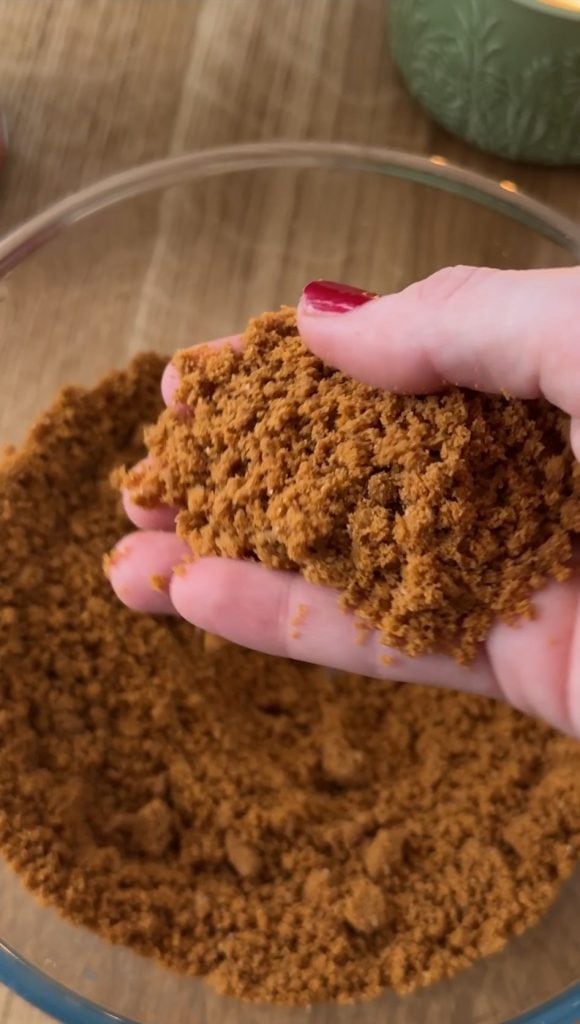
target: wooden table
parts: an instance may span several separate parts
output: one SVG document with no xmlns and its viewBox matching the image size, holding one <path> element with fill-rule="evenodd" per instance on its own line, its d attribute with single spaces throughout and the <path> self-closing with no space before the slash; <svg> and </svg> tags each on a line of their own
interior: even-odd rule
<svg viewBox="0 0 580 1024">
<path fill-rule="evenodd" d="M 530 192 L 580 219 L 580 177 L 577 171 L 514 167 L 474 151 L 433 125 L 405 92 L 386 52 L 385 0 L 0 0 L 0 100 L 10 127 L 9 159 L 0 184 L 0 230 L 4 231 L 54 199 L 99 178 L 142 161 L 212 145 L 262 139 L 308 139 L 343 140 L 437 154 L 500 179 L 513 179 Z M 33 1024 L 47 1018 L 0 988 L 0 1024 Z M 38 317 L 31 316 L 18 339 L 27 359 L 42 358 L 50 346 L 50 324 L 39 338 Z M 450 260 L 463 236 L 468 241 L 469 221 L 458 219 Z M 156 243 L 163 245 L 165 231 L 175 228 L 161 216 L 155 229 Z M 13 408 L 9 377 L 2 373 L 3 407 Z M 393 237 L 408 226 L 392 222 Z M 323 216 L 323 211 L 309 210 L 308 218 Z M 22 417 L 29 414 L 19 395 Z"/>
</svg>

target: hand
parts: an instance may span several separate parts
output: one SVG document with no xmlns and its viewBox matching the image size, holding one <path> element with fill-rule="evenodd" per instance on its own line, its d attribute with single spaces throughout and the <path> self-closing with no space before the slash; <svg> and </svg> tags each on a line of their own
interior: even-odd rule
<svg viewBox="0 0 580 1024">
<path fill-rule="evenodd" d="M 542 717 L 558 728 L 580 737 L 580 581 L 574 577 L 563 584 L 551 583 L 534 599 L 537 617 L 513 627 L 496 624 L 475 663 L 465 668 L 439 655 L 413 659 L 380 644 L 377 635 L 370 634 L 363 645 L 356 644 L 354 619 L 338 609 L 335 593 L 311 585 L 297 575 L 272 571 L 256 564 L 208 558 L 187 565 L 182 573 L 172 574 L 173 567 L 187 554 L 187 546 L 172 533 L 173 513 L 167 509 L 144 511 L 126 499 L 126 510 L 139 531 L 121 540 L 111 568 L 111 582 L 118 595 L 132 608 L 148 612 L 175 613 L 203 629 L 257 650 L 380 678 L 438 684 L 507 700 L 518 709 Z M 433 392 L 447 383 L 524 398 L 543 396 L 571 416 L 571 438 L 576 457 L 580 457 L 580 268 L 518 272 L 460 268 L 444 270 L 398 294 L 367 302 L 367 294 L 315 282 L 305 290 L 298 308 L 299 331 L 310 348 L 326 362 L 374 386 L 407 393 Z M 169 403 L 176 384 L 176 370 L 169 366 L 163 380 L 164 397 Z M 152 589 L 151 577 L 168 578 L 167 592 Z"/>
</svg>

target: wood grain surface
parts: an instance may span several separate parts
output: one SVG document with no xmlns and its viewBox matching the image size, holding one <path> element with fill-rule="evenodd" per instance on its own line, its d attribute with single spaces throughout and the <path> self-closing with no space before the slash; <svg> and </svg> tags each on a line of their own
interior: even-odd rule
<svg viewBox="0 0 580 1024">
<path fill-rule="evenodd" d="M 388 56 L 384 0 L 0 0 L 0 104 L 9 125 L 9 156 L 0 180 L 0 231 L 4 231 L 53 200 L 103 176 L 143 161 L 207 146 L 253 140 L 292 139 L 344 140 L 439 155 L 500 179 L 514 180 L 523 188 L 580 220 L 580 176 L 577 171 L 516 167 L 473 150 L 433 125 L 406 93 Z M 374 185 L 325 194 L 281 179 L 277 185 L 246 183 L 233 199 L 225 181 L 206 185 L 201 212 L 177 190 L 169 200 L 151 197 L 107 216 L 70 247 L 60 244 L 27 272 L 0 286 L 1 440 L 12 440 L 66 376 L 88 376 L 124 361 L 133 350 L 162 338 L 167 348 L 210 329 L 227 331 L 248 313 L 277 292 L 268 246 L 275 234 L 279 266 L 281 236 L 287 247 L 287 289 L 323 264 L 338 274 L 354 267 L 368 287 L 386 279 L 393 287 L 466 253 L 493 260 L 488 221 L 483 218 L 474 229 L 473 210 L 432 205 L 402 187 L 377 223 Z M 46 1018 L 0 987 L 0 1024 L 35 1024 Z M 504 262 L 539 263 L 550 258 L 541 242 L 533 253 L 503 234 Z M 330 228 L 345 247 L 355 238 L 348 261 L 316 248 Z M 240 232 L 261 242 L 264 259 L 257 263 L 239 242 Z M 414 232 L 420 220 L 431 242 L 417 245 Z M 223 227 L 224 211 L 238 233 L 234 245 Z M 84 331 L 93 343 L 74 348 L 74 339 Z M 21 388 L 31 365 L 36 383 Z"/>
</svg>

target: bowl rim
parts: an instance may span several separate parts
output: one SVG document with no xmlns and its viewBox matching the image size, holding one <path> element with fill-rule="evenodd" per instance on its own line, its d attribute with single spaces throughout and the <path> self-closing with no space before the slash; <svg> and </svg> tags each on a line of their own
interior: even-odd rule
<svg viewBox="0 0 580 1024">
<path fill-rule="evenodd" d="M 136 1024 L 131 1019 L 100 1007 L 91 1000 L 79 995 L 53 979 L 21 957 L 0 939 L 0 982 L 31 1005 L 63 1024 Z M 580 982 L 567 989 L 558 996 L 515 1018 L 501 1024 L 576 1024 L 580 1013 Z"/>
<path fill-rule="evenodd" d="M 544 14 L 548 16 L 564 18 L 575 21 L 580 21 L 580 8 L 575 7 L 565 6 L 567 0 L 514 0 L 515 3 L 528 8 L 538 13 Z"/>
<path fill-rule="evenodd" d="M 509 217 L 557 244 L 580 263 L 580 226 L 567 216 L 526 194 L 512 181 L 497 181 L 449 162 L 440 155 L 425 156 L 392 149 L 347 143 L 278 141 L 209 148 L 141 164 L 96 182 L 55 202 L 0 237 L 0 279 L 73 225 L 129 198 L 192 181 L 244 171 L 283 168 L 311 169 L 322 168 L 372 173 L 412 182 L 455 194 Z M 136 1024 L 132 1020 L 100 1006 L 57 981 L 21 956 L 0 938 L 0 982 L 37 1008 L 64 1024 Z M 580 986 L 579 982 L 552 999 L 512 1020 L 510 1024 L 570 1024 L 580 1017 Z M 536 0 L 516 0 L 529 6 Z"/>
<path fill-rule="evenodd" d="M 192 181 L 250 170 L 284 168 L 329 168 L 367 172 L 402 179 L 453 193 L 504 214 L 558 244 L 580 264 L 580 225 L 564 214 L 523 192 L 514 181 L 495 180 L 452 163 L 437 154 L 429 157 L 393 149 L 347 143 L 278 141 L 252 143 L 203 149 L 138 165 L 94 183 L 57 201 L 0 237 L 0 279 L 31 255 L 73 225 L 129 198 Z"/>
</svg>

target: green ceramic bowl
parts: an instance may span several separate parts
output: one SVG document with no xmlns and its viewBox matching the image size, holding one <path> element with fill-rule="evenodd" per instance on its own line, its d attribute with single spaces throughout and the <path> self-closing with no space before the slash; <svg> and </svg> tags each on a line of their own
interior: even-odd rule
<svg viewBox="0 0 580 1024">
<path fill-rule="evenodd" d="M 387 0 L 392 52 L 412 93 L 443 126 L 481 148 L 507 158 L 545 164 L 580 164 L 580 2 L 576 0 Z"/>
</svg>

